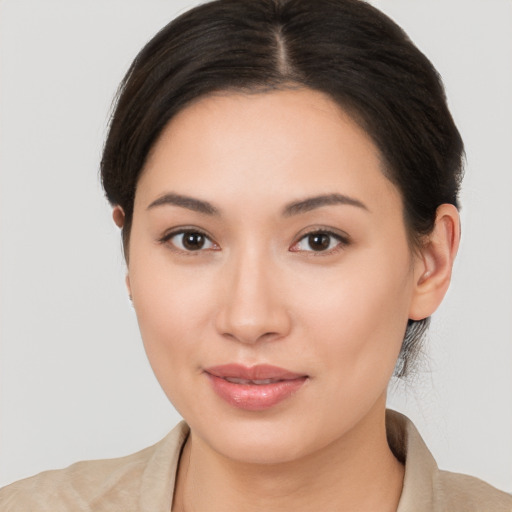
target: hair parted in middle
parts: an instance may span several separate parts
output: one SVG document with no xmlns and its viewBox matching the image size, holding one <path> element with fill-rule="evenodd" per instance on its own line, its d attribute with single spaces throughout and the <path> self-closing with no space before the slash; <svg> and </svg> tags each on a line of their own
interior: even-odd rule
<svg viewBox="0 0 512 512">
<path fill-rule="evenodd" d="M 121 84 L 112 117 L 101 163 L 102 181 L 108 200 L 124 209 L 123 243 L 127 260 L 129 256 L 129 241 L 137 183 L 149 154 L 165 127 L 176 114 L 194 101 L 219 92 L 261 93 L 270 90 L 304 87 L 322 92 L 332 99 L 364 129 L 380 151 L 383 173 L 400 191 L 404 208 L 404 220 L 412 247 L 421 247 L 422 240 L 434 227 L 437 207 L 445 202 L 458 206 L 458 193 L 463 172 L 463 143 L 447 107 L 443 84 L 435 68 L 391 19 L 362 0 L 214 0 L 191 9 L 165 26 L 137 55 Z M 410 371 L 430 319 L 408 322 L 395 375 L 404 376 Z"/>
</svg>

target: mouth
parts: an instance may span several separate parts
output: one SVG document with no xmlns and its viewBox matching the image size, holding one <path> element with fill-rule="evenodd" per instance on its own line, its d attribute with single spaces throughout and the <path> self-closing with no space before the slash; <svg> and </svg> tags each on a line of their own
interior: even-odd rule
<svg viewBox="0 0 512 512">
<path fill-rule="evenodd" d="M 252 411 L 262 411 L 273 407 L 293 395 L 302 388 L 310 376 L 293 372 L 272 365 L 259 365 L 248 367 L 236 364 L 211 367 L 204 370 L 215 393 L 230 405 L 240 409 Z"/>
<path fill-rule="evenodd" d="M 236 384 L 259 385 L 264 385 L 283 381 L 280 379 L 270 379 L 252 380 L 230 377 L 224 377 L 224 379 L 228 382 L 230 382 Z M 287 379 L 282 379 L 285 380 Z"/>
</svg>

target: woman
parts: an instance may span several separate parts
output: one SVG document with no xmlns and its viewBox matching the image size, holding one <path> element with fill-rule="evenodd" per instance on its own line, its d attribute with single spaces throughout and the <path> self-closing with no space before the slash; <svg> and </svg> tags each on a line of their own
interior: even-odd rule
<svg viewBox="0 0 512 512">
<path fill-rule="evenodd" d="M 392 373 L 408 374 L 429 318 L 447 291 L 460 234 L 457 194 L 461 176 L 462 142 L 446 106 L 442 86 L 430 63 L 389 19 L 360 1 L 223 1 L 189 11 L 162 30 L 140 53 L 124 80 L 102 159 L 102 181 L 123 239 L 128 269 L 127 280 L 148 357 L 161 386 L 186 421 L 159 444 L 125 459 L 82 463 L 61 472 L 46 473 L 3 489 L 0 502 L 6 510 L 72 510 L 399 510 L 511 510 L 511 498 L 474 478 L 440 472 L 410 421 L 386 410 L 386 387 Z"/>
</svg>

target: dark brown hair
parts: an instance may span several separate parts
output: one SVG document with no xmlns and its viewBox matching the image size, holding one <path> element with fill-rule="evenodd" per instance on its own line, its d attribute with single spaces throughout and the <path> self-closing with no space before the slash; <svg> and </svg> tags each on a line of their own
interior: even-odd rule
<svg viewBox="0 0 512 512">
<path fill-rule="evenodd" d="M 103 185 L 110 203 L 121 206 L 125 213 L 123 240 L 127 257 L 136 185 L 148 155 L 163 129 L 175 114 L 198 98 L 219 91 L 255 92 L 297 86 L 310 88 L 327 94 L 354 118 L 370 136 L 382 154 L 385 174 L 400 190 L 404 206 L 404 218 L 411 241 L 416 244 L 434 228 L 437 207 L 445 202 L 458 206 L 458 192 L 462 175 L 463 143 L 447 107 L 443 86 L 438 74 L 430 62 L 414 45 L 400 27 L 381 12 L 361 0 L 216 0 L 191 9 L 168 24 L 141 50 L 122 81 L 104 149 L 101 167 Z M 429 319 L 409 321 L 395 375 L 406 375 L 417 351 Z"/>
</svg>

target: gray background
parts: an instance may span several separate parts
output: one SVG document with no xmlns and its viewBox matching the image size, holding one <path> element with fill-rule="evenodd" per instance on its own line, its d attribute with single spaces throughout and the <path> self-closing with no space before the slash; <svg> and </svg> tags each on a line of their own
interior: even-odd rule
<svg viewBox="0 0 512 512">
<path fill-rule="evenodd" d="M 65 466 L 79 459 L 111 457 L 131 453 L 159 439 L 180 419 L 158 386 L 143 352 L 135 319 L 124 288 L 124 267 L 117 230 L 113 225 L 98 182 L 98 165 L 111 99 L 122 76 L 138 50 L 168 20 L 197 2 L 153 0 L 4 0 L 0 2 L 0 438 L 0 486 L 45 469 Z M 462 197 L 462 242 L 451 290 L 433 322 L 422 370 L 410 383 L 393 384 L 389 404 L 409 415 L 416 423 L 442 468 L 473 474 L 512 492 L 512 201 L 512 3 L 507 0 L 381 0 L 374 3 L 400 23 L 441 72 L 445 81 L 450 105 L 466 143 L 468 162 Z"/>
</svg>

